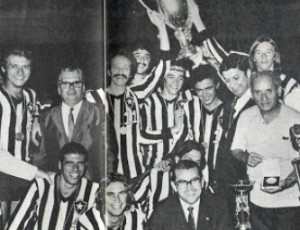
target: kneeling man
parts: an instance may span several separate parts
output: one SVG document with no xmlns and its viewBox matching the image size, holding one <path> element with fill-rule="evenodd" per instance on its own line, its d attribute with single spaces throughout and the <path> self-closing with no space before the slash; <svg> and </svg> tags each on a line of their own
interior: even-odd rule
<svg viewBox="0 0 300 230">
<path fill-rule="evenodd" d="M 88 154 L 86 149 L 81 145 L 75 142 L 71 142 L 64 145 L 60 152 L 60 157 L 59 166 L 60 172 L 56 174 L 52 175 L 53 184 L 49 184 L 47 180 L 40 178 L 35 179 L 32 183 L 26 195 L 21 202 L 20 202 L 8 224 L 7 229 L 9 230 L 22 229 L 38 229 L 42 230 L 53 229 L 69 229 L 75 226 L 80 215 L 81 215 L 94 204 L 96 192 L 99 187 L 97 183 L 90 181 L 83 177 L 87 167 Z"/>
</svg>

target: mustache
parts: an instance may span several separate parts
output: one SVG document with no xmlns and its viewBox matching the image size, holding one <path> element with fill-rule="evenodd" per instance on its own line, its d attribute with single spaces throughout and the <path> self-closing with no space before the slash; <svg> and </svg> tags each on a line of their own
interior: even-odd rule
<svg viewBox="0 0 300 230">
<path fill-rule="evenodd" d="M 124 74 L 116 74 L 112 76 L 113 78 L 118 77 L 125 77 L 123 78 L 127 79 L 127 76 Z"/>
</svg>

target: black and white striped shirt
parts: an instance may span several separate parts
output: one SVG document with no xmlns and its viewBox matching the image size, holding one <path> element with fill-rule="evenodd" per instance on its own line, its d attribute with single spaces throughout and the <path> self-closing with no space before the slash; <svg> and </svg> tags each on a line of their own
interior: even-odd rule
<svg viewBox="0 0 300 230">
<path fill-rule="evenodd" d="M 30 161 L 29 154 L 29 145 L 30 141 L 33 116 L 37 114 L 38 110 L 37 105 L 36 94 L 32 89 L 24 88 L 22 92 L 23 96 L 22 100 L 18 103 L 14 104 L 13 98 L 1 87 L 0 90 L 0 140 L 1 144 L 0 148 L 8 151 L 17 158 L 26 161 Z M 23 133 L 23 140 L 16 140 L 16 133 Z"/>
<path fill-rule="evenodd" d="M 180 92 L 178 96 L 174 100 L 168 101 L 164 99 L 159 91 L 156 91 L 149 96 L 145 101 L 142 107 L 141 116 L 142 122 L 141 133 L 142 137 L 141 141 L 145 150 L 144 152 L 145 158 L 144 163 L 147 167 L 151 168 L 155 164 L 161 161 L 165 155 L 171 152 L 175 145 L 181 138 L 185 138 L 187 134 L 186 117 L 184 128 L 176 137 L 173 137 L 171 133 L 171 129 L 175 124 L 174 117 L 174 113 L 180 103 L 184 103 L 191 100 L 192 96 L 188 91 L 184 92 Z"/>
<path fill-rule="evenodd" d="M 80 230 L 105 230 L 106 228 L 103 220 L 99 211 L 99 210 L 94 207 L 86 212 L 85 214 L 80 217 L 77 225 L 77 229 Z M 142 230 L 144 229 L 145 221 L 145 216 L 142 212 L 137 209 L 132 209 L 134 210 L 129 210 L 124 212 L 124 218 L 122 226 L 119 228 L 122 230 Z M 112 228 L 107 227 L 108 230 Z"/>
<path fill-rule="evenodd" d="M 141 81 L 137 83 L 129 85 L 130 89 L 135 93 L 138 99 L 139 100 L 143 100 L 156 90 L 158 86 L 160 80 L 162 80 L 168 70 L 169 70 L 171 62 L 170 61 L 170 52 L 168 51 L 161 51 L 161 59 L 158 64 L 158 65 L 154 67 L 150 73 Z"/>
<path fill-rule="evenodd" d="M 44 179 L 38 178 L 33 181 L 25 197 L 21 200 L 7 225 L 7 230 L 21 230 L 25 229 L 42 230 L 52 229 L 55 230 L 62 230 L 65 226 L 68 230 L 71 227 L 76 226 L 79 216 L 92 207 L 95 200 L 97 189 L 99 188 L 99 184 L 95 183 L 84 178 L 82 178 L 78 189 L 74 194 L 67 198 L 62 197 L 56 184 L 57 183 L 50 184 Z M 56 181 L 59 175 L 57 174 L 52 175 L 52 180 Z"/>
<path fill-rule="evenodd" d="M 118 157 L 118 167 L 117 169 L 118 173 L 123 174 L 127 178 L 133 178 L 140 174 L 144 171 L 142 161 L 142 157 L 139 146 L 140 141 L 140 137 L 139 122 L 140 118 L 138 102 L 135 94 L 127 87 L 125 93 L 117 96 L 107 93 L 106 97 L 108 101 L 108 113 L 114 125 L 116 135 L 119 148 Z"/>
</svg>

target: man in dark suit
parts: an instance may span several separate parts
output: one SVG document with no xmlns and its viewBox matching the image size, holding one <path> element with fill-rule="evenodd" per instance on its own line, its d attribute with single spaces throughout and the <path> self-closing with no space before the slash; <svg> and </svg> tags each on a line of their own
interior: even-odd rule
<svg viewBox="0 0 300 230">
<path fill-rule="evenodd" d="M 67 67 L 62 70 L 58 78 L 57 85 L 58 93 L 61 97 L 62 101 L 61 105 L 55 107 L 48 111 L 40 117 L 40 122 L 42 134 L 42 139 L 40 149 L 43 156 L 46 170 L 57 171 L 58 157 L 58 150 L 65 144 L 72 141 L 82 144 L 90 153 L 86 176 L 93 181 L 100 181 L 100 178 L 105 176 L 105 163 L 106 163 L 103 145 L 101 138 L 105 133 L 104 129 L 105 115 L 103 115 L 96 104 L 88 103 L 84 98 L 85 91 L 84 76 L 81 69 L 77 68 Z M 108 162 L 107 169 L 109 172 L 114 171 L 113 165 Z M 113 156 L 112 157 L 108 156 L 108 161 L 113 161 L 117 158 Z M 109 155 L 113 154 L 111 151 Z"/>
<path fill-rule="evenodd" d="M 199 229 L 204 230 L 215 230 L 220 229 L 225 230 L 234 229 L 230 224 L 230 217 L 227 213 L 222 212 L 211 204 L 210 199 L 215 199 L 215 197 L 210 197 L 208 194 L 202 193 L 202 187 L 201 183 L 202 179 L 202 172 L 198 165 L 194 162 L 187 160 L 183 160 L 174 166 L 172 173 L 172 187 L 176 193 L 168 198 L 157 206 L 152 215 L 148 223 L 149 229 L 158 230 L 166 229 L 179 230 L 195 230 Z"/>
</svg>

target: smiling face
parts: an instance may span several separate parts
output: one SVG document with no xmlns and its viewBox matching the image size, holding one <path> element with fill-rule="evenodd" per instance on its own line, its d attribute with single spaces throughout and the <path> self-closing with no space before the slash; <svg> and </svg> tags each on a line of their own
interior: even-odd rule
<svg viewBox="0 0 300 230">
<path fill-rule="evenodd" d="M 7 60 L 6 69 L 2 68 L 2 69 L 6 74 L 6 84 L 7 84 L 15 88 L 22 88 L 24 85 L 28 80 L 30 76 L 31 70 L 31 61 L 29 60 L 25 57 L 12 54 L 8 56 Z"/>
<path fill-rule="evenodd" d="M 212 104 L 216 98 L 216 86 L 212 79 L 211 79 L 208 78 L 201 81 L 199 81 L 195 84 L 194 88 L 199 98 L 204 105 L 208 106 Z"/>
<path fill-rule="evenodd" d="M 112 85 L 125 87 L 128 80 L 130 76 L 131 72 L 131 61 L 127 58 L 124 56 L 118 55 L 114 57 L 111 62 L 111 68 L 110 73 L 112 81 L 111 83 Z"/>
<path fill-rule="evenodd" d="M 75 185 L 79 184 L 81 179 L 84 175 L 87 165 L 86 158 L 85 160 L 85 155 L 77 153 L 69 153 L 71 154 L 67 154 L 64 156 L 64 160 L 63 162 L 59 162 L 59 168 L 61 171 L 61 178 L 64 182 L 65 183 L 71 185 Z"/>
<path fill-rule="evenodd" d="M 169 96 L 173 97 L 177 95 L 181 89 L 184 81 L 184 77 L 185 71 L 182 67 L 176 66 L 171 66 L 170 70 L 164 78 L 164 91 L 163 89 L 164 94 Z"/>
<path fill-rule="evenodd" d="M 200 176 L 196 167 L 192 167 L 194 168 L 186 169 L 176 169 L 175 172 L 175 183 L 176 189 L 180 198 L 184 201 L 189 204 L 194 204 L 195 202 L 199 200 L 201 193 L 202 188 L 201 184 L 201 180 Z M 188 183 L 183 183 L 185 182 L 190 182 Z"/>
<path fill-rule="evenodd" d="M 118 217 L 122 215 L 123 215 L 127 205 L 127 199 L 128 195 L 127 190 L 124 184 L 124 183 L 115 181 L 117 182 L 112 182 L 107 186 L 106 191 L 106 211 L 108 215 L 109 218 L 109 216 L 114 217 Z"/>
<path fill-rule="evenodd" d="M 150 66 L 151 59 L 151 55 L 150 54 L 147 50 L 143 49 L 138 49 L 133 52 L 133 55 L 137 62 L 137 73 L 142 75 L 146 74 Z"/>
<path fill-rule="evenodd" d="M 58 85 L 58 93 L 61 97 L 63 102 L 72 107 L 76 105 L 78 103 L 83 100 L 85 89 L 84 83 L 82 81 L 82 77 L 81 73 L 75 70 L 74 71 L 70 71 L 66 70 L 61 73 L 60 78 L 60 82 Z"/>
<path fill-rule="evenodd" d="M 274 66 L 275 54 L 276 56 L 275 48 L 273 45 L 266 41 L 261 43 L 255 48 L 253 60 L 256 66 L 258 71 L 269 70 L 273 70 Z"/>
<path fill-rule="evenodd" d="M 275 86 L 270 76 L 264 76 L 253 80 L 252 92 L 254 100 L 262 112 L 268 112 L 273 110 L 276 106 L 278 102 L 278 93 L 280 92 L 276 92 Z"/>
<path fill-rule="evenodd" d="M 236 68 L 232 69 L 230 69 L 222 73 L 225 83 L 228 88 L 235 96 L 240 97 L 244 95 L 249 88 L 249 83 L 248 78 L 247 78 L 245 73 L 242 71 Z"/>
</svg>

